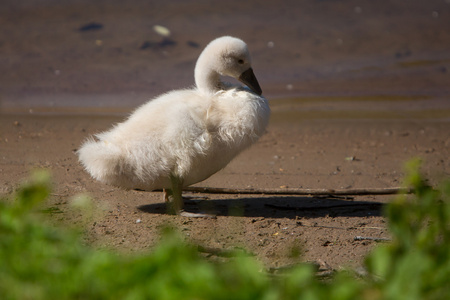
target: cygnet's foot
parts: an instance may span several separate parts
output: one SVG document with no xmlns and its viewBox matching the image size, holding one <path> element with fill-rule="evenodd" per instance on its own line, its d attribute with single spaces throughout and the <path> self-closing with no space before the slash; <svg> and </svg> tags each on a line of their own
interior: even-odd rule
<svg viewBox="0 0 450 300">
<path fill-rule="evenodd" d="M 214 218 L 214 220 L 217 216 L 212 214 L 202 213 L 197 213 L 187 212 L 183 210 L 181 211 L 177 214 L 184 217 L 193 218 Z"/>
</svg>

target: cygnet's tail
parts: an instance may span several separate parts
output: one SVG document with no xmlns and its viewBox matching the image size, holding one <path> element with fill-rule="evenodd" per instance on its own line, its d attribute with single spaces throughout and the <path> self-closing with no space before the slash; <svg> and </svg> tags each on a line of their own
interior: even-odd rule
<svg viewBox="0 0 450 300">
<path fill-rule="evenodd" d="M 115 181 L 120 170 L 121 158 L 121 149 L 115 145 L 101 140 L 97 141 L 92 138 L 86 141 L 77 152 L 80 161 L 86 170 L 90 173 L 92 177 L 101 182 L 115 185 Z"/>
</svg>

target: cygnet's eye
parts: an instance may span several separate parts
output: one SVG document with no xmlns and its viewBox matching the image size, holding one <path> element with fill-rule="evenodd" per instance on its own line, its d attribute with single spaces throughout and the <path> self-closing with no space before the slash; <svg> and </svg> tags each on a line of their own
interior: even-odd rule
<svg viewBox="0 0 450 300">
<path fill-rule="evenodd" d="M 243 59 L 240 59 L 239 58 L 238 63 L 242 65 L 244 62 L 244 60 Z"/>
</svg>

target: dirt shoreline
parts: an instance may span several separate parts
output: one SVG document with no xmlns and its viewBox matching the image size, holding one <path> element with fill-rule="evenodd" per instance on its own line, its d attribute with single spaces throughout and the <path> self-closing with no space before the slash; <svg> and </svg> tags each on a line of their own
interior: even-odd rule
<svg viewBox="0 0 450 300">
<path fill-rule="evenodd" d="M 203 246 L 222 249 L 244 248 L 254 253 L 269 268 L 305 261 L 324 262 L 333 268 L 360 266 L 363 257 L 377 244 L 373 241 L 355 241 L 354 236 L 389 237 L 382 211 L 382 204 L 388 202 L 393 196 L 356 196 L 348 199 L 299 196 L 194 194 L 208 199 L 187 204 L 187 209 L 194 211 L 206 208 L 214 210 L 219 216 L 215 219 L 191 219 L 167 215 L 161 194 L 156 192 L 124 191 L 93 181 L 79 164 L 73 152 L 87 136 L 108 128 L 123 118 L 115 116 L 58 116 L 4 115 L 0 119 L 1 137 L 0 192 L 5 195 L 10 194 L 32 169 L 44 168 L 53 174 L 54 192 L 47 206 L 55 212 L 51 217 L 66 224 L 79 224 L 85 227 L 87 242 L 97 247 L 125 251 L 147 251 L 158 241 L 160 228 L 167 225 L 175 226 L 190 240 Z M 447 121 L 413 120 L 310 119 L 295 123 L 273 121 L 269 126 L 267 134 L 255 145 L 243 153 L 223 170 L 197 186 L 240 188 L 380 188 L 401 185 L 404 174 L 402 164 L 413 157 L 421 157 L 423 161 L 423 172 L 435 183 L 450 173 L 450 139 Z M 78 194 L 88 194 L 93 200 L 95 214 L 87 221 L 70 207 L 71 200 Z M 302 254 L 301 258 L 291 254 L 299 249 Z"/>
</svg>

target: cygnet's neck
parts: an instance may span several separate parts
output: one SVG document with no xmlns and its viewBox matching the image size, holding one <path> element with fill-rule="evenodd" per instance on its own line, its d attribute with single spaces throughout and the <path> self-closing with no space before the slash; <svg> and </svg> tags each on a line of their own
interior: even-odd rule
<svg viewBox="0 0 450 300">
<path fill-rule="evenodd" d="M 209 94 L 213 94 L 217 92 L 223 88 L 221 80 L 220 75 L 213 67 L 214 63 L 208 56 L 202 53 L 199 58 L 196 64 L 195 69 L 195 82 L 197 87 L 201 92 Z"/>
</svg>

